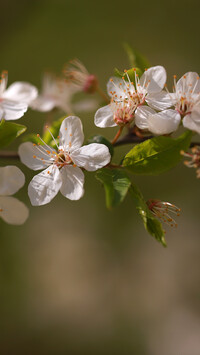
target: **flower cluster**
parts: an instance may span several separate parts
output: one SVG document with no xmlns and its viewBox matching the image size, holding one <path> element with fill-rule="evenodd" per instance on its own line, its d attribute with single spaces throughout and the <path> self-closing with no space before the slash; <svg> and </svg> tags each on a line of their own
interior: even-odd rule
<svg viewBox="0 0 200 355">
<path fill-rule="evenodd" d="M 15 82 L 7 88 L 8 75 L 6 71 L 2 71 L 0 83 L 0 137 L 8 137 L 9 143 L 25 130 L 24 126 L 6 122 L 20 119 L 29 108 L 36 111 L 51 112 L 51 116 L 60 111 L 64 112 L 64 118 L 51 122 L 49 127 L 44 123 L 44 134 L 31 135 L 30 141 L 25 140 L 19 147 L 17 155 L 23 164 L 35 171 L 42 170 L 33 177 L 28 186 L 28 195 L 33 206 L 40 206 L 51 202 L 60 190 L 62 195 L 70 200 L 79 200 L 84 194 L 84 170 L 92 172 L 102 169 L 96 176 L 105 186 L 106 201 L 109 208 L 119 204 L 124 198 L 130 188 L 139 206 L 138 210 L 143 219 L 145 227 L 150 233 L 163 243 L 163 230 L 157 218 L 168 225 L 177 226 L 175 220 L 171 217 L 172 213 L 179 215 L 181 210 L 171 203 L 153 199 L 145 201 L 141 193 L 127 174 L 131 173 L 148 174 L 156 174 L 166 171 L 178 163 L 181 158 L 181 154 L 190 159 L 185 164 L 189 167 L 197 168 L 197 177 L 200 177 L 200 143 L 192 144 L 191 152 L 187 152 L 193 133 L 200 134 L 200 82 L 198 74 L 194 72 L 187 72 L 177 81 L 175 75 L 173 90 L 169 91 L 166 85 L 167 75 L 164 67 L 160 65 L 151 67 L 143 71 L 133 68 L 110 78 L 107 84 L 107 94 L 103 92 L 95 75 L 91 74 L 79 60 L 73 60 L 66 65 L 61 75 L 57 76 L 51 73 L 46 73 L 43 78 L 42 87 L 40 91 L 34 86 L 26 82 Z M 23 224 L 28 216 L 28 210 L 26 206 L 15 198 L 10 196 L 19 190 L 24 184 L 25 178 L 22 172 L 15 166 L 0 167 L 0 215 L 7 223 L 16 224 Z M 95 110 L 94 123 L 99 128 L 119 127 L 111 142 L 102 136 L 95 136 L 84 143 L 83 127 L 80 118 L 75 115 L 77 111 Z M 125 143 L 132 143 L 133 147 L 119 164 L 111 162 L 114 148 Z M 75 95 L 81 91 L 86 94 L 98 93 L 104 101 L 105 106 L 96 108 L 97 103 L 96 99 L 77 101 Z M 177 138 L 173 138 L 173 133 L 178 130 L 181 125 L 186 131 Z M 0 147 L 4 147 L 7 143 L 5 139 L 0 142 Z M 119 136 L 127 130 L 122 138 Z"/>
</svg>

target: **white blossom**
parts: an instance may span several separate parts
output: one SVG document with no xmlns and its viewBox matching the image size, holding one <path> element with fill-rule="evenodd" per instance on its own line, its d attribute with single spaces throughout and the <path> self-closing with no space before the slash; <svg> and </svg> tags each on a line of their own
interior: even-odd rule
<svg viewBox="0 0 200 355">
<path fill-rule="evenodd" d="M 110 104 L 97 110 L 95 117 L 95 125 L 99 127 L 111 127 L 119 125 L 122 126 L 130 123 L 133 121 L 135 113 L 137 112 L 138 107 L 146 107 L 142 105 L 148 104 L 152 107 L 157 109 L 159 105 L 157 98 L 154 96 L 159 93 L 162 97 L 161 91 L 165 85 L 166 79 L 166 73 L 165 69 L 161 66 L 156 66 L 148 69 L 144 72 L 140 79 L 139 78 L 135 71 L 135 84 L 131 82 L 127 71 L 125 71 L 125 75 L 122 79 L 118 78 L 111 78 L 107 85 L 108 94 L 111 96 L 111 100 Z"/>
<path fill-rule="evenodd" d="M 175 105 L 175 108 L 180 114 L 183 118 L 183 125 L 187 128 L 200 134 L 200 84 L 199 75 L 195 72 L 188 72 L 179 79 L 176 84 L 176 76 L 174 76 L 174 93 L 169 94 L 173 104 Z"/>
<path fill-rule="evenodd" d="M 35 100 L 31 102 L 31 108 L 38 111 L 45 112 L 51 111 L 55 108 L 59 108 L 67 113 L 72 112 L 71 101 L 72 97 L 77 90 L 75 87 L 68 83 L 63 78 L 57 77 L 52 73 L 45 73 L 43 78 L 42 85 L 41 93 Z"/>
<path fill-rule="evenodd" d="M 19 225 L 23 224 L 26 220 L 28 218 L 29 212 L 28 208 L 26 207 L 24 203 L 15 198 L 10 196 L 16 193 L 25 183 L 25 179 L 24 175 L 18 167 L 14 166 L 7 166 L 5 167 L 0 167 L 0 217 L 6 222 L 10 224 Z"/>
<path fill-rule="evenodd" d="M 3 71 L 1 76 L 0 87 L 0 119 L 11 120 L 15 120 L 21 118 L 27 110 L 29 103 L 37 97 L 38 93 L 37 89 L 32 85 L 26 82 L 15 82 L 6 89 L 7 85 L 8 75 L 7 71 Z"/>
<path fill-rule="evenodd" d="M 34 170 L 40 170 L 46 168 L 42 172 L 35 176 L 30 183 L 28 188 L 28 192 L 32 205 L 37 206 L 47 204 L 55 197 L 59 190 L 66 197 L 71 200 L 78 200 L 84 195 L 84 174 L 81 168 L 85 169 L 89 171 L 94 171 L 103 167 L 109 163 L 111 156 L 106 145 L 94 143 L 88 145 L 82 146 L 84 138 L 81 120 L 75 116 L 69 116 L 64 119 L 61 125 L 59 135 L 59 146 L 57 146 L 57 151 L 47 145 L 42 141 L 43 145 L 38 145 L 27 142 L 20 145 L 19 149 L 19 153 L 21 161 L 30 168 Z"/>
</svg>

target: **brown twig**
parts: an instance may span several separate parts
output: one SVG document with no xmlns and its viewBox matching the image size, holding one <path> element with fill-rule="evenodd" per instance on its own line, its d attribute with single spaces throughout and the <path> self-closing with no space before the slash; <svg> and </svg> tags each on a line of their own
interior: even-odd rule
<svg viewBox="0 0 200 355">
<path fill-rule="evenodd" d="M 134 134 L 130 133 L 129 133 L 117 141 L 113 144 L 114 147 L 119 146 L 126 144 L 136 143 L 140 143 L 152 138 L 153 138 L 153 136 L 139 137 Z"/>
</svg>

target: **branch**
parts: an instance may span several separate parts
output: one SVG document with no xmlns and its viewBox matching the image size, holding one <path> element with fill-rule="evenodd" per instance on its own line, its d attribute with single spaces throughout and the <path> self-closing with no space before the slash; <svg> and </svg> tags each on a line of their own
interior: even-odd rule
<svg viewBox="0 0 200 355">
<path fill-rule="evenodd" d="M 200 146 L 200 142 L 191 142 L 190 147 L 191 148 L 195 146 Z"/>
<path fill-rule="evenodd" d="M 153 136 L 139 137 L 137 135 L 130 133 L 128 134 L 117 141 L 113 144 L 114 147 L 126 144 L 135 143 L 140 143 L 152 138 L 153 138 Z"/>
</svg>

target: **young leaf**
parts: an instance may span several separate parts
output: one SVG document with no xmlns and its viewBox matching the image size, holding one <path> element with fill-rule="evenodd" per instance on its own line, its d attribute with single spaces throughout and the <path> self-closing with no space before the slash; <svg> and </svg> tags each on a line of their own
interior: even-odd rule
<svg viewBox="0 0 200 355">
<path fill-rule="evenodd" d="M 134 49 L 127 43 L 125 43 L 124 46 L 124 48 L 129 59 L 130 65 L 133 67 L 141 69 L 142 72 L 144 72 L 144 70 L 150 67 L 149 61 L 139 52 L 135 49 Z"/>
<path fill-rule="evenodd" d="M 103 144 L 107 146 L 110 152 L 111 156 L 113 156 L 114 151 L 113 146 L 106 138 L 100 135 L 96 135 L 91 137 L 87 140 L 87 144 L 96 143 L 98 143 Z"/>
<path fill-rule="evenodd" d="M 26 131 L 26 126 L 10 122 L 2 120 L 0 123 L 0 148 L 2 148 L 8 145 L 13 141 L 20 135 Z"/>
<path fill-rule="evenodd" d="M 130 180 L 124 171 L 117 169 L 100 169 L 96 174 L 96 178 L 104 185 L 106 198 L 106 207 L 110 209 L 119 205 L 124 199 L 126 195 L 131 184 Z"/>
<path fill-rule="evenodd" d="M 144 142 L 137 145 L 133 148 L 129 152 L 125 157 L 123 161 L 123 166 L 127 168 L 131 172 L 137 174 L 156 175 L 164 172 L 170 169 L 176 165 L 182 158 L 180 151 L 183 150 L 187 150 L 190 144 L 192 133 L 193 132 L 187 131 L 176 139 L 169 137 L 161 136 L 150 139 Z"/>
<path fill-rule="evenodd" d="M 139 189 L 136 185 L 132 183 L 130 190 L 130 192 L 135 202 L 136 206 L 137 209 L 143 221 L 145 229 L 149 232 L 150 236 L 151 235 L 164 246 L 166 246 L 165 235 L 165 233 L 159 220 L 155 218 L 149 209 L 140 190 Z"/>
</svg>

